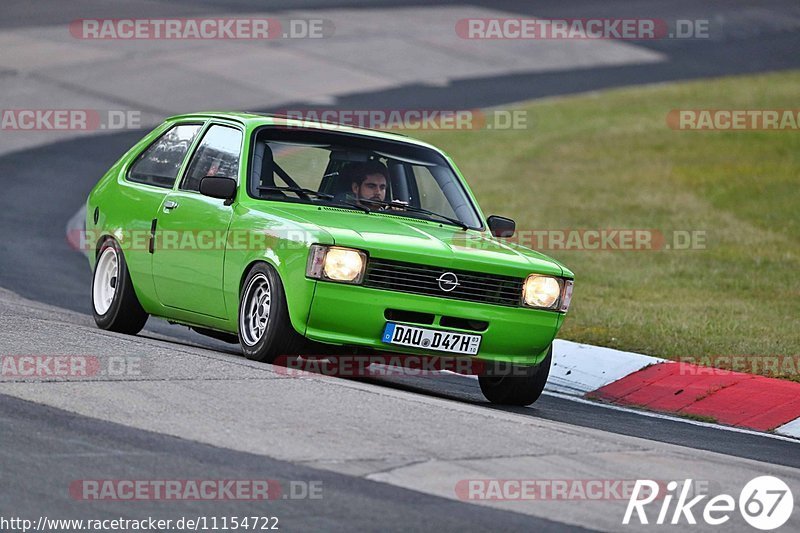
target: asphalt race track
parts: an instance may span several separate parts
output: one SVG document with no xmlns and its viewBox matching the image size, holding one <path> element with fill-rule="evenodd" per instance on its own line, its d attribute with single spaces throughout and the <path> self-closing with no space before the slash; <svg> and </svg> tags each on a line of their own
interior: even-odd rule
<svg viewBox="0 0 800 533">
<path fill-rule="evenodd" d="M 441 530 L 559 531 L 569 529 L 618 530 L 626 502 L 470 502 L 457 499 L 452 488 L 459 480 L 488 478 L 609 479 L 695 479 L 707 481 L 712 491 L 734 494 L 753 476 L 772 474 L 800 487 L 800 447 L 790 439 L 711 427 L 705 424 L 611 408 L 549 394 L 530 408 L 495 408 L 484 401 L 475 381 L 458 376 L 339 379 L 320 376 L 290 378 L 274 367 L 246 361 L 235 347 L 153 319 L 136 339 L 100 331 L 93 324 L 89 305 L 90 273 L 85 258 L 66 244 L 65 227 L 97 180 L 145 131 L 127 131 L 62 140 L 0 155 L 0 229 L 0 354 L 90 354 L 101 359 L 119 356 L 140 358 L 143 370 L 138 375 L 63 381 L 0 379 L 0 516 L 79 518 L 277 515 L 283 530 Z M 666 57 L 665 61 L 456 79 L 444 86 L 414 83 L 338 96 L 333 107 L 473 108 L 617 86 L 799 68 L 800 18 L 795 1 L 762 2 L 750 10 L 745 2 L 594 2 L 583 0 L 565 5 L 542 2 L 474 2 L 470 4 L 525 15 L 569 17 L 636 16 L 726 20 L 724 37 L 709 41 L 655 41 L 636 45 Z M 271 479 L 322 484 L 322 499 L 279 499 L 266 502 L 94 502 L 71 499 L 67 488 L 78 479 Z M 0 30 L 59 24 L 89 14 L 100 17 L 173 16 L 366 6 L 431 5 L 427 2 L 296 2 L 208 1 L 186 3 L 128 2 L 114 9 L 101 1 L 10 3 L 0 21 Z M 738 516 L 728 529 L 746 531 L 748 526 Z M 797 512 L 788 526 L 800 527 Z M 288 107 L 264 105 L 262 111 Z M 0 79 L 16 74 L 0 70 Z M 299 99 L 296 105 L 316 106 Z"/>
<path fill-rule="evenodd" d="M 539 532 L 561 530 L 558 523 L 525 515 L 482 508 L 442 498 L 438 498 L 372 481 L 268 458 L 263 456 L 228 450 L 92 419 L 11 398 L 5 397 L 0 406 L 0 415 L 4 428 L 2 443 L 3 462 L 11 467 L 4 474 L 4 479 L 26 489 L 3 498 L 4 515 L 37 516 L 45 507 L 52 516 L 79 518 L 83 515 L 65 491 L 55 492 L 51 488 L 59 485 L 68 486 L 71 481 L 95 472 L 100 476 L 139 478 L 288 479 L 309 483 L 320 482 L 327 488 L 322 499 L 314 500 L 274 500 L 265 511 L 263 502 L 242 503 L 198 502 L 163 503 L 148 510 L 151 516 L 162 518 L 185 516 L 250 516 L 265 515 L 287 517 L 287 529 L 339 531 L 372 530 L 377 525 L 413 530 L 433 527 L 443 531 L 462 531 L 474 527 L 488 529 L 499 522 L 512 529 L 536 528 Z M 104 507 L 99 518 L 130 515 L 129 502 L 119 502 Z M 56 438 L 30 438 L 41 431 L 45 425 Z M 33 471 L 41 474 L 23 485 L 22 480 L 30 477 Z M 69 443 L 70 452 L 65 454 L 64 443 Z M 31 498 L 32 493 L 43 497 Z"/>
</svg>

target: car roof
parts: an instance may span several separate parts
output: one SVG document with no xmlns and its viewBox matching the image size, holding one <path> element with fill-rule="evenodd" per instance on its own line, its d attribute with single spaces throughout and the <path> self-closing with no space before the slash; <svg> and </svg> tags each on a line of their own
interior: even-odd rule
<svg viewBox="0 0 800 533">
<path fill-rule="evenodd" d="M 281 126 L 308 130 L 318 129 L 322 131 L 329 131 L 353 134 L 428 147 L 441 153 L 441 150 L 432 145 L 396 132 L 359 127 L 340 123 L 315 121 L 302 118 L 294 118 L 278 114 L 247 112 L 209 111 L 177 115 L 169 117 L 166 121 L 172 121 L 190 119 L 221 119 L 239 122 L 249 127 L 270 126 Z"/>
</svg>

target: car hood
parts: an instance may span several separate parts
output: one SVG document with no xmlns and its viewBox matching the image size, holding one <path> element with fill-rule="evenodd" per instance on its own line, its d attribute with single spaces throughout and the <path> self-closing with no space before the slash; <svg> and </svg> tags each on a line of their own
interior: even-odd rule
<svg viewBox="0 0 800 533">
<path fill-rule="evenodd" d="M 280 207 L 280 215 L 315 232 L 327 232 L 336 245 L 361 249 L 367 251 L 371 257 L 436 266 L 452 269 L 518 277 L 524 277 L 531 273 L 560 276 L 565 273 L 559 263 L 541 253 L 496 239 L 487 232 L 460 229 L 454 226 L 383 213 L 369 213 L 343 208 L 285 204 Z M 277 214 L 275 209 L 270 209 L 270 213 Z"/>
</svg>

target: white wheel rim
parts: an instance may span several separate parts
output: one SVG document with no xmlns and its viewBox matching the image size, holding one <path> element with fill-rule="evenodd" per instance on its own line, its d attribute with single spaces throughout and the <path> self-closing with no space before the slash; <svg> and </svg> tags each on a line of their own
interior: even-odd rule
<svg viewBox="0 0 800 533">
<path fill-rule="evenodd" d="M 107 313 L 113 302 L 119 282 L 119 266 L 117 254 L 115 248 L 107 247 L 101 254 L 95 269 L 93 284 L 93 303 L 95 310 L 98 315 L 103 315 Z"/>
<path fill-rule="evenodd" d="M 271 288 L 267 277 L 262 273 L 257 273 L 250 281 L 245 289 L 240 309 L 239 324 L 242 340 L 247 346 L 253 346 L 261 340 L 267 328 L 269 322 L 271 306 Z"/>
</svg>

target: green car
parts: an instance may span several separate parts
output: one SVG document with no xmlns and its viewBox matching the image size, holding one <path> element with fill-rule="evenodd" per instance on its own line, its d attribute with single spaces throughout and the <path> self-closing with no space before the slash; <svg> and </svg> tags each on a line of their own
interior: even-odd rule
<svg viewBox="0 0 800 533">
<path fill-rule="evenodd" d="M 268 363 L 313 347 L 362 354 L 437 355 L 482 363 L 479 384 L 486 398 L 493 403 L 527 405 L 540 397 L 549 373 L 553 341 L 569 308 L 574 276 L 570 270 L 547 256 L 502 239 L 515 233 L 514 221 L 496 216 L 485 217 L 455 163 L 438 148 L 399 134 L 259 114 L 219 112 L 170 117 L 126 153 L 95 186 L 87 199 L 86 244 L 93 272 L 92 301 L 96 323 L 103 329 L 136 335 L 151 315 L 191 327 L 206 335 L 239 342 L 247 358 Z"/>
</svg>

